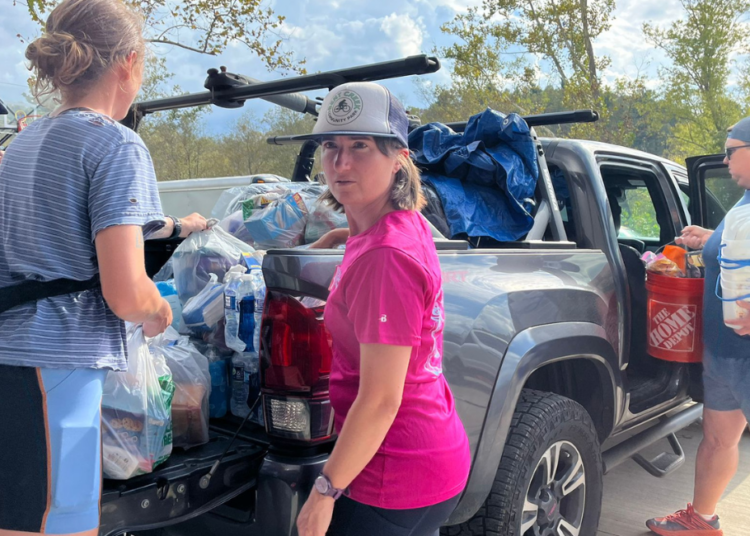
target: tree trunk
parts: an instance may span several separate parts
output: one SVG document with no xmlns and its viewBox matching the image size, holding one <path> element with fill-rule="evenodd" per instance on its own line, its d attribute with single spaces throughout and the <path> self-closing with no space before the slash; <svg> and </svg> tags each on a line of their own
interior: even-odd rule
<svg viewBox="0 0 750 536">
<path fill-rule="evenodd" d="M 592 96 L 595 102 L 599 100 L 600 94 L 599 79 L 598 81 L 596 62 L 594 51 L 589 29 L 588 18 L 588 0 L 580 0 L 583 37 L 587 56 L 588 63 L 589 81 L 592 93 Z"/>
</svg>

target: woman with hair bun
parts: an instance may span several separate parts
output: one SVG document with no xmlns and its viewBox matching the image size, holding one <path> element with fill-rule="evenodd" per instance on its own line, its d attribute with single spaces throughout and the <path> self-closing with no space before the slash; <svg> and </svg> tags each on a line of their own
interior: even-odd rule
<svg viewBox="0 0 750 536">
<path fill-rule="evenodd" d="M 144 333 L 150 337 L 163 332 L 172 321 L 170 308 L 145 272 L 143 237 L 183 236 L 205 227 L 205 219 L 196 214 L 180 220 L 162 215 L 152 160 L 139 135 L 121 125 L 141 85 L 145 48 L 140 17 L 119 0 L 64 0 L 50 13 L 44 34 L 29 45 L 25 54 L 36 76 L 35 95 L 59 93 L 60 106 L 19 133 L 0 161 L 0 294 L 11 298 L 0 300 L 0 413 L 0 476 L 0 536 L 43 534 L 90 536 L 98 535 L 101 486 L 101 449 L 100 408 L 106 371 L 127 369 L 124 321 L 143 324 Z"/>
</svg>

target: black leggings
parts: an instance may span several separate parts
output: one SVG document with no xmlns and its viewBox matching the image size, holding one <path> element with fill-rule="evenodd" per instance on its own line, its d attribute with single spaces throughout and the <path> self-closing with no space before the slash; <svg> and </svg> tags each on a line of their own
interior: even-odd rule
<svg viewBox="0 0 750 536">
<path fill-rule="evenodd" d="M 438 536 L 440 527 L 449 517 L 459 502 L 460 494 L 453 498 L 438 504 L 422 508 L 402 510 L 386 509 L 365 505 L 343 496 L 336 501 L 331 524 L 326 536 Z"/>
</svg>

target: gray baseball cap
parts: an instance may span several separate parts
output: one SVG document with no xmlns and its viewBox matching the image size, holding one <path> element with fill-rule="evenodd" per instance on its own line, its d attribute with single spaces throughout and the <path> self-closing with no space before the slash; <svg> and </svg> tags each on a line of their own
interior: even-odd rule
<svg viewBox="0 0 750 536">
<path fill-rule="evenodd" d="M 368 136 L 398 139 L 404 146 L 408 148 L 408 128 L 409 122 L 403 105 L 383 86 L 370 82 L 345 83 L 334 88 L 325 98 L 320 108 L 319 116 L 311 134 L 294 136 L 293 140 L 319 140 L 326 136 L 342 135 L 347 136 Z"/>
<path fill-rule="evenodd" d="M 746 117 L 731 127 L 730 131 L 728 132 L 727 139 L 733 139 L 745 142 L 746 143 L 750 143 L 750 117 Z"/>
</svg>

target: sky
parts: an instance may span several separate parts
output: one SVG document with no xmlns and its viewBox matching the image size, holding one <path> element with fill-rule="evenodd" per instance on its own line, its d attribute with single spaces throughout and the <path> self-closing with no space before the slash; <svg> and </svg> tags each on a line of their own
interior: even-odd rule
<svg viewBox="0 0 750 536">
<path fill-rule="evenodd" d="M 285 47 L 299 58 L 305 57 L 308 72 L 324 71 L 399 58 L 420 53 L 432 54 L 435 48 L 452 44 L 452 38 L 440 32 L 440 26 L 471 6 L 481 4 L 481 0 L 277 0 L 265 3 L 287 19 L 280 33 L 285 37 Z M 611 29 L 595 41 L 596 53 L 610 56 L 612 62 L 605 75 L 610 82 L 620 76 L 634 77 L 641 73 L 650 78 L 653 86 L 658 85 L 657 67 L 667 62 L 663 54 L 644 41 L 641 31 L 642 24 L 647 21 L 663 26 L 680 17 L 681 7 L 678 0 L 647 1 L 643 0 L 618 0 Z M 17 37 L 32 38 L 40 32 L 38 26 L 30 20 L 23 1 L 0 0 L 0 98 L 7 103 L 22 102 L 28 74 L 24 57 L 25 44 Z M 175 47 L 160 46 L 153 51 L 166 59 L 168 69 L 174 73 L 173 83 L 190 92 L 202 91 L 207 68 L 225 65 L 229 71 L 244 74 L 260 80 L 272 80 L 279 77 L 278 73 L 272 73 L 242 44 L 233 44 L 219 56 L 206 56 Z M 382 82 L 408 106 L 426 106 L 413 77 Z M 237 110 L 214 110 L 206 119 L 206 129 L 215 132 L 225 132 L 238 117 Z M 435 74 L 420 77 L 430 84 L 448 84 L 450 79 L 450 65 L 443 61 L 443 68 Z M 250 101 L 244 106 L 261 116 L 270 106 L 259 101 Z M 309 95 L 324 95 L 324 91 Z"/>
</svg>

